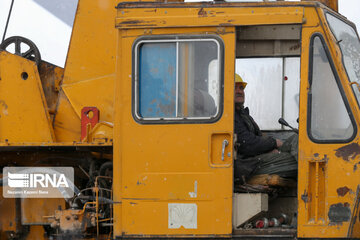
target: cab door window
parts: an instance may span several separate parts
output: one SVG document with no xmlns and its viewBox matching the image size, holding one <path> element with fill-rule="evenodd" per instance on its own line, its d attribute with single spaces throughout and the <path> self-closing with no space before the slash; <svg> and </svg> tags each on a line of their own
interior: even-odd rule
<svg viewBox="0 0 360 240">
<path fill-rule="evenodd" d="M 308 101 L 310 114 L 308 121 L 308 134 L 313 141 L 318 142 L 324 141 L 341 142 L 351 140 L 355 133 L 354 129 L 353 120 L 347 103 L 344 98 L 344 94 L 336 74 L 334 68 L 329 60 L 329 56 L 326 51 L 323 39 L 320 35 L 315 35 L 312 39 L 310 57 L 310 67 Z"/>
<path fill-rule="evenodd" d="M 134 83 L 135 98 L 134 111 L 136 119 L 142 121 L 192 121 L 200 119 L 210 121 L 214 121 L 220 114 L 221 106 L 222 54 L 220 39 L 215 38 L 185 39 L 160 39 L 146 40 L 140 39 L 135 46 L 135 79 Z"/>
<path fill-rule="evenodd" d="M 326 16 L 327 20 L 341 50 L 342 54 L 343 63 L 349 78 L 350 82 L 355 82 L 359 84 L 360 82 L 360 41 L 357 34 L 355 29 L 347 23 L 339 19 L 331 14 L 327 13 Z M 360 106 L 360 92 L 356 85 L 352 85 L 356 98 Z"/>
</svg>

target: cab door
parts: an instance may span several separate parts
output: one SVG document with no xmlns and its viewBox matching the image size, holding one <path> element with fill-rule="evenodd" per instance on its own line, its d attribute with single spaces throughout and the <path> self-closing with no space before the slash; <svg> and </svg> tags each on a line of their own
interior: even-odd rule
<svg viewBox="0 0 360 240">
<path fill-rule="evenodd" d="M 359 139 L 356 119 L 353 115 L 357 112 L 352 92 L 342 68 L 339 54 L 335 54 L 335 42 L 330 42 L 331 37 L 321 25 L 315 23 L 313 27 L 309 26 L 303 28 L 302 40 L 301 91 L 299 145 L 298 205 L 298 237 L 337 238 L 354 237 L 354 225 L 356 221 L 359 193 L 359 174 L 357 168 L 358 160 L 356 160 Z"/>
<path fill-rule="evenodd" d="M 114 236 L 198 236 L 202 235 L 213 236 L 229 236 L 232 231 L 232 197 L 233 175 L 233 106 L 235 51 L 235 31 L 233 27 L 220 28 L 204 27 L 200 28 L 168 28 L 147 30 L 141 29 L 119 30 L 119 52 L 116 97 L 116 109 L 114 153 L 114 199 L 116 203 L 114 209 Z"/>
</svg>

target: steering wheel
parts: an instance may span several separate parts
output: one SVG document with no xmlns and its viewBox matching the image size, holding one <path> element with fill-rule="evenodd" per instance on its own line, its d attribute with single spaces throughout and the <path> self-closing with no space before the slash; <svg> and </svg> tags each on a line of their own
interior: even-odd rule
<svg viewBox="0 0 360 240">
<path fill-rule="evenodd" d="M 14 54 L 25 58 L 30 60 L 35 61 L 36 65 L 39 65 L 41 58 L 40 51 L 32 41 L 26 38 L 19 36 L 13 36 L 4 40 L 0 45 L 0 49 L 5 50 Z M 13 43 L 15 46 L 15 52 L 11 52 L 9 46 L 11 46 Z"/>
</svg>

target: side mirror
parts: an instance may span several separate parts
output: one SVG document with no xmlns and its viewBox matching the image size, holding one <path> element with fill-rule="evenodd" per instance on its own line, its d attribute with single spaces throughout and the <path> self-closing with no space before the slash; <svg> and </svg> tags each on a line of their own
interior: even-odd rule
<svg viewBox="0 0 360 240">
<path fill-rule="evenodd" d="M 350 83 L 351 87 L 352 85 L 356 85 L 360 93 L 360 86 L 358 82 L 354 82 L 354 81 Z"/>
<path fill-rule="evenodd" d="M 294 128 L 288 124 L 288 122 L 282 118 L 279 118 L 278 123 L 279 121 L 279 124 L 286 126 L 293 130 L 294 132 L 298 134 L 298 129 Z"/>
</svg>

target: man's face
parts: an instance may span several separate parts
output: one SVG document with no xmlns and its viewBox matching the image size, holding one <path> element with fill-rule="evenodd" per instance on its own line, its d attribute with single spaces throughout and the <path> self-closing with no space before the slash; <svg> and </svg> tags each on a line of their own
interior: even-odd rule
<svg viewBox="0 0 360 240">
<path fill-rule="evenodd" d="M 235 103 L 244 104 L 245 98 L 245 94 L 243 85 L 240 83 L 235 83 Z"/>
</svg>

